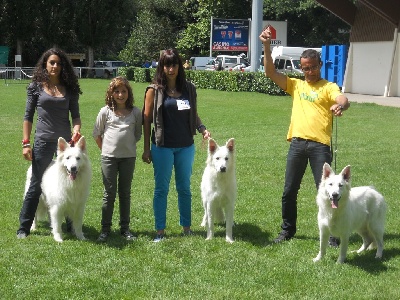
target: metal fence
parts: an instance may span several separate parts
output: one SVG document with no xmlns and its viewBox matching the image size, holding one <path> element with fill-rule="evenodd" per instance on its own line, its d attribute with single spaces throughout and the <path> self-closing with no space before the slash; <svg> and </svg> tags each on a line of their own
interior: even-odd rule
<svg viewBox="0 0 400 300">
<path fill-rule="evenodd" d="M 27 84 L 31 82 L 32 76 L 34 69 L 33 67 L 0 67 L 0 80 L 3 79 L 6 85 L 13 84 Z M 110 78 L 114 77 L 118 75 L 118 68 L 112 68 L 114 69 L 107 68 L 91 67 L 93 68 L 85 67 L 74 67 L 75 73 L 79 78 Z"/>
<path fill-rule="evenodd" d="M 34 68 L 30 67 L 13 67 L 15 68 L 8 67 L 2 68 L 0 68 L 0 79 L 4 79 L 6 85 L 13 84 L 27 84 L 31 81 Z"/>
</svg>

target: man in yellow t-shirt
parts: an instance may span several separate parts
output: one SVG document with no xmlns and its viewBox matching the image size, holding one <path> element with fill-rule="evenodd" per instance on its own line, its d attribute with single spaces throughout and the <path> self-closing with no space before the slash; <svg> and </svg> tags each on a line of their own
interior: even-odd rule
<svg viewBox="0 0 400 300">
<path fill-rule="evenodd" d="M 259 37 L 264 47 L 264 66 L 265 74 L 281 88 L 293 97 L 293 102 L 291 120 L 286 140 L 291 141 L 287 157 L 284 191 L 282 197 L 282 219 L 281 232 L 273 242 L 278 243 L 290 239 L 296 234 L 297 208 L 297 196 L 304 173 L 309 162 L 311 167 L 317 191 L 321 180 L 324 162 L 331 164 L 332 158 L 330 147 L 332 132 L 332 116 L 340 116 L 350 105 L 349 101 L 341 92 L 337 84 L 330 82 L 321 78 L 320 69 L 322 65 L 320 56 L 317 51 L 310 49 L 304 51 L 301 56 L 300 63 L 306 80 L 290 78 L 276 70 L 271 57 L 270 44 L 271 34 L 269 26 L 262 31 Z M 330 245 L 338 246 L 339 240 L 330 236 Z"/>
</svg>

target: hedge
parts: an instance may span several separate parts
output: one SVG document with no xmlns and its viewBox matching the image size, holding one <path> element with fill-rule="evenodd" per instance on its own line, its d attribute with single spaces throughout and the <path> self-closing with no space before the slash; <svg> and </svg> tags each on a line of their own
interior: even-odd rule
<svg viewBox="0 0 400 300">
<path fill-rule="evenodd" d="M 265 76 L 263 72 L 249 72 L 227 71 L 214 71 L 192 70 L 185 70 L 187 79 L 194 83 L 197 88 L 208 89 L 213 89 L 232 92 L 238 92 L 243 91 L 264 93 L 272 95 L 285 95 L 286 93 L 270 79 Z M 150 82 L 154 77 L 156 69 L 151 68 L 127 67 L 123 67 L 118 69 L 118 74 L 125 77 L 129 80 L 136 82 Z M 304 79 L 304 75 L 292 73 L 288 76 Z"/>
</svg>

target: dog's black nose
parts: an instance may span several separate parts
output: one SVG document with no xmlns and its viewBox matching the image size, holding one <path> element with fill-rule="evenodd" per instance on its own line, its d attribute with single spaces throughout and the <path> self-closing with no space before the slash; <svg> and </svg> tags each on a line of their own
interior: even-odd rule
<svg viewBox="0 0 400 300">
<path fill-rule="evenodd" d="M 332 199 L 338 200 L 339 198 L 339 193 L 334 192 L 333 194 L 332 192 Z"/>
<path fill-rule="evenodd" d="M 71 167 L 71 170 L 70 168 L 71 173 L 76 173 L 77 171 L 77 167 L 73 166 L 75 167 Z"/>
<path fill-rule="evenodd" d="M 226 172 L 226 167 L 221 167 L 220 170 L 222 172 Z"/>
</svg>

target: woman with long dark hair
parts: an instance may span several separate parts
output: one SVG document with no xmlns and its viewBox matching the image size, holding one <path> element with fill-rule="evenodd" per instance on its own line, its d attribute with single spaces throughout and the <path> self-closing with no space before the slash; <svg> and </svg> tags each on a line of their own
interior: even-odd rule
<svg viewBox="0 0 400 300">
<path fill-rule="evenodd" d="M 142 156 L 143 161 L 149 164 L 153 162 L 155 185 L 153 203 L 156 233 L 155 242 L 161 241 L 165 236 L 167 201 L 172 170 L 175 169 L 175 182 L 178 195 L 178 205 L 180 216 L 180 224 L 183 228 L 183 235 L 191 235 L 191 193 L 190 184 L 195 150 L 193 137 L 197 131 L 202 134 L 204 139 L 208 139 L 212 135 L 202 123 L 197 111 L 197 95 L 195 86 L 186 80 L 182 61 L 176 49 L 167 49 L 161 53 L 153 83 L 146 88 L 143 118 L 144 152 Z M 154 124 L 151 130 L 151 123 Z"/>
<path fill-rule="evenodd" d="M 40 196 L 42 192 L 41 187 L 42 175 L 52 160 L 57 150 L 57 143 L 59 136 L 69 141 L 77 142 L 80 137 L 81 122 L 78 102 L 79 96 L 82 93 L 77 78 L 70 60 L 62 50 L 56 48 L 52 48 L 44 52 L 38 61 L 34 71 L 32 80 L 27 89 L 27 94 L 26 107 L 23 124 L 23 136 L 22 145 L 23 155 L 26 160 L 32 161 L 32 176 L 30 184 L 25 196 L 19 219 L 20 226 L 17 232 L 17 238 L 26 238 L 30 233 L 31 227 L 34 219 Z M 32 145 L 30 139 L 35 111 L 37 112 L 37 116 L 36 127 L 34 135 L 34 140 Z M 70 115 L 72 120 L 72 129 L 71 126 Z"/>
</svg>

